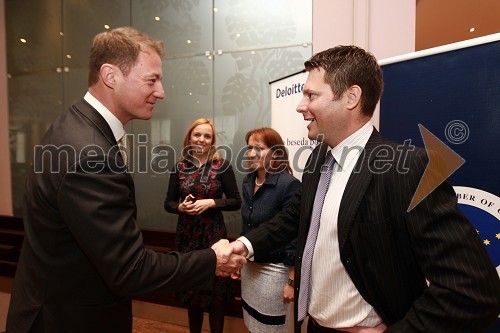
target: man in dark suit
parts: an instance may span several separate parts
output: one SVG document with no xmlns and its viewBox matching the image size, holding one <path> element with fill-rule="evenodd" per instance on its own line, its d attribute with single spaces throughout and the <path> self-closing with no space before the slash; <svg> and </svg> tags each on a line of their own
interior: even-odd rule
<svg viewBox="0 0 500 333">
<path fill-rule="evenodd" d="M 295 331 L 299 332 L 303 319 L 308 316 L 308 332 L 484 332 L 500 312 L 500 279 L 475 230 L 458 209 L 456 196 L 449 182 L 442 183 L 413 209 L 408 209 L 429 160 L 425 150 L 408 145 L 398 145 L 383 139 L 370 122 L 383 88 L 382 72 L 375 58 L 369 53 L 355 46 L 338 46 L 315 55 L 304 63 L 308 74 L 298 111 L 308 123 L 309 138 L 323 141 L 312 152 L 304 170 L 301 189 L 297 192 L 293 203 L 274 218 L 229 245 L 228 250 L 258 259 L 274 248 L 298 236 L 295 276 Z"/>
<path fill-rule="evenodd" d="M 215 275 L 227 276 L 247 261 L 239 255 L 223 262 L 220 255 L 224 242 L 215 244 L 212 248 L 184 254 L 173 252 L 164 255 L 144 248 L 141 233 L 136 223 L 136 206 L 132 176 L 127 171 L 126 160 L 131 158 L 118 149 L 117 143 L 124 135 L 123 125 L 132 119 L 150 119 L 156 101 L 165 97 L 161 81 L 162 69 L 163 44 L 131 28 L 120 28 L 98 34 L 94 39 L 90 55 L 89 90 L 85 97 L 56 119 L 35 150 L 34 170 L 27 183 L 24 220 L 25 238 L 15 278 L 7 321 L 7 331 L 12 333 L 35 332 L 132 332 L 131 296 L 156 290 L 174 290 L 197 287 L 210 288 Z"/>
</svg>

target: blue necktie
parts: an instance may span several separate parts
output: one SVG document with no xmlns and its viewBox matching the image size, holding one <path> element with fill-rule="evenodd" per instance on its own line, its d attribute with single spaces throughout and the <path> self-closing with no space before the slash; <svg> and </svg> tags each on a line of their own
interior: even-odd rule
<svg viewBox="0 0 500 333">
<path fill-rule="evenodd" d="M 301 270 L 301 278 L 298 302 L 298 320 L 301 321 L 306 317 L 308 311 L 310 283 L 312 263 L 313 254 L 318 233 L 320 222 L 321 213 L 323 206 L 326 194 L 328 190 L 334 166 L 335 160 L 330 151 L 328 152 L 324 163 L 321 168 L 321 173 L 320 178 L 316 192 L 309 230 L 303 254 Z"/>
</svg>

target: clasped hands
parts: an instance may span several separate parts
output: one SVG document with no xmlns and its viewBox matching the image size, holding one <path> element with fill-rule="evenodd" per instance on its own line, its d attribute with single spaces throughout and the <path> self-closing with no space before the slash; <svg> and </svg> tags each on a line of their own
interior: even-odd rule
<svg viewBox="0 0 500 333">
<path fill-rule="evenodd" d="M 239 241 L 235 241 L 230 243 L 227 239 L 221 239 L 211 247 L 214 251 L 216 255 L 217 259 L 216 270 L 216 275 L 220 277 L 230 277 L 236 280 L 240 275 L 240 271 L 242 267 L 247 261 L 246 256 L 248 253 L 248 251 L 243 243 Z"/>
<path fill-rule="evenodd" d="M 189 195 L 183 202 L 179 204 L 178 208 L 179 212 L 185 213 L 191 215 L 199 215 L 203 213 L 208 209 L 216 207 L 215 201 L 212 199 L 202 199 L 196 200 L 193 196 Z M 188 198 L 193 198 L 192 200 Z"/>
</svg>

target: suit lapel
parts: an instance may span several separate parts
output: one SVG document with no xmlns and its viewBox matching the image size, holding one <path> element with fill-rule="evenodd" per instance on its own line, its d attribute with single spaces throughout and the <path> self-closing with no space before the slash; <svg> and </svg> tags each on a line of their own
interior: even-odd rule
<svg viewBox="0 0 500 333">
<path fill-rule="evenodd" d="M 119 147 L 111 128 L 102 115 L 86 101 L 82 99 L 78 102 L 72 106 L 72 109 L 80 114 L 90 122 L 102 135 L 109 143 L 111 147 L 101 147 L 104 149 L 111 155 L 117 156 L 121 159 L 123 164 L 124 162 L 121 154 L 118 154 Z M 131 154 L 131 163 L 133 166 L 134 156 L 135 155 Z"/>
<path fill-rule="evenodd" d="M 339 248 L 341 252 L 352 228 L 352 224 L 360 203 L 366 192 L 373 175 L 370 166 L 375 157 L 372 153 L 374 149 L 381 144 L 383 144 L 381 136 L 376 129 L 374 129 L 349 179 L 344 192 L 339 209 L 338 224 L 338 232 Z"/>
<path fill-rule="evenodd" d="M 98 111 L 93 108 L 90 104 L 83 99 L 82 99 L 72 107 L 83 116 L 93 123 L 95 127 L 99 130 L 106 139 L 112 146 L 117 145 L 116 140 L 110 127 L 104 118 L 100 115 Z"/>
</svg>

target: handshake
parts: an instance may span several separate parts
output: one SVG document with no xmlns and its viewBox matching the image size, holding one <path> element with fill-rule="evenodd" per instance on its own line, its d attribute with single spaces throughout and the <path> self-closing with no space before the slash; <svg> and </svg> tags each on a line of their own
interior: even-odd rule
<svg viewBox="0 0 500 333">
<path fill-rule="evenodd" d="M 230 243 L 227 239 L 221 239 L 211 247 L 214 251 L 216 255 L 217 259 L 216 270 L 215 275 L 221 277 L 229 277 L 236 279 L 240 277 L 240 270 L 243 265 L 247 263 L 246 255 L 248 255 L 248 251 L 246 247 L 243 243 L 239 241 L 235 241 Z"/>
</svg>

